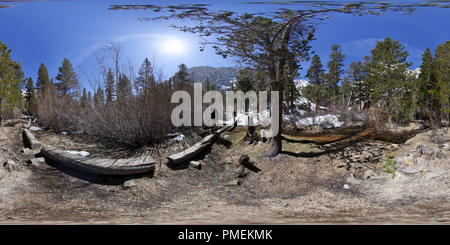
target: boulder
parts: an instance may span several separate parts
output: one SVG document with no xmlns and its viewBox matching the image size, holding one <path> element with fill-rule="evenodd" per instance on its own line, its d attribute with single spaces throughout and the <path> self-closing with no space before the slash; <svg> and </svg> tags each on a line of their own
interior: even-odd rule
<svg viewBox="0 0 450 245">
<path fill-rule="evenodd" d="M 194 168 L 199 169 L 201 168 L 201 163 L 197 161 L 190 161 L 189 165 Z"/>
<path fill-rule="evenodd" d="M 3 167 L 10 172 L 17 170 L 18 170 L 18 167 L 15 161 L 10 159 L 8 159 L 5 163 L 4 161 Z"/>
<path fill-rule="evenodd" d="M 244 154 L 245 155 L 243 155 L 239 158 L 239 162 L 241 165 L 245 165 L 250 163 L 249 159 L 251 158 L 249 156 Z"/>
</svg>

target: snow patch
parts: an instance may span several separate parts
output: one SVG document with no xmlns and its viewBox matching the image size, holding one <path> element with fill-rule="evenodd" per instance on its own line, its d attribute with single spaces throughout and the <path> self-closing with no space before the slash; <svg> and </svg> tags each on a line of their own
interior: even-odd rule
<svg viewBox="0 0 450 245">
<path fill-rule="evenodd" d="M 69 150 L 65 151 L 65 152 L 76 155 L 80 155 L 85 157 L 89 155 L 89 152 L 83 151 L 72 151 Z"/>
<path fill-rule="evenodd" d="M 181 132 L 177 132 L 175 133 L 170 133 L 166 135 L 169 137 L 174 137 L 170 140 L 175 140 L 180 141 L 184 139 L 185 137 L 186 136 L 180 133 Z"/>
<path fill-rule="evenodd" d="M 321 126 L 327 129 L 334 127 L 340 127 L 344 125 L 344 122 L 339 121 L 339 119 L 337 115 L 328 114 L 326 115 L 322 115 L 314 117 L 309 117 L 301 119 L 295 122 L 298 125 L 308 125 L 315 126 L 313 125 Z"/>
</svg>

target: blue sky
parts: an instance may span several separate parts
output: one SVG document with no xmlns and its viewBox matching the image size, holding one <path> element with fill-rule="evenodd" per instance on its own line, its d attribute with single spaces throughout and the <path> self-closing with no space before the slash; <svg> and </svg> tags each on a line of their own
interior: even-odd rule
<svg viewBox="0 0 450 245">
<path fill-rule="evenodd" d="M 99 48 L 101 43 L 109 39 L 121 44 L 125 50 L 125 54 L 134 64 L 138 70 L 145 58 L 151 59 L 154 53 L 158 58 L 158 66 L 163 68 L 166 77 L 173 75 L 179 64 L 184 63 L 189 67 L 205 65 L 216 67 L 225 66 L 234 66 L 233 62 L 215 54 L 211 48 L 207 48 L 204 52 L 200 52 L 197 44 L 200 39 L 196 35 L 181 32 L 169 27 L 171 21 L 148 22 L 136 20 L 141 17 L 153 17 L 159 15 L 149 10 L 125 10 L 115 11 L 107 10 L 110 4 L 146 4 L 165 5 L 184 3 L 209 3 L 215 9 L 251 12 L 266 11 L 277 6 L 264 4 L 254 5 L 243 4 L 238 1 L 125 1 L 92 0 L 88 1 L 42 1 L 6 2 L 2 4 L 18 4 L 13 7 L 0 9 L 0 22 L 2 26 L 0 33 L 0 41 L 12 49 L 12 60 L 21 60 L 26 77 L 32 77 L 35 82 L 40 63 L 45 63 L 51 77 L 55 77 L 64 58 L 69 59 L 78 73 L 81 81 L 89 88 L 88 83 L 77 66 L 81 66 L 91 76 L 98 76 L 94 57 L 89 53 Z M 361 61 L 364 56 L 369 55 L 377 41 L 389 37 L 402 43 L 410 54 L 408 61 L 413 62 L 411 69 L 419 68 L 421 61 L 421 56 L 427 47 L 434 51 L 437 46 L 450 39 L 449 8 L 421 8 L 415 15 L 406 15 L 388 11 L 386 16 L 356 16 L 339 14 L 323 21 L 316 29 L 316 40 L 311 43 L 315 52 L 320 56 L 325 68 L 333 44 L 341 45 L 342 51 L 346 56 L 345 69 L 351 61 Z M 164 45 L 171 42 L 177 42 L 184 47 L 178 52 L 172 52 Z M 305 75 L 310 63 L 304 63 L 301 75 Z"/>
</svg>

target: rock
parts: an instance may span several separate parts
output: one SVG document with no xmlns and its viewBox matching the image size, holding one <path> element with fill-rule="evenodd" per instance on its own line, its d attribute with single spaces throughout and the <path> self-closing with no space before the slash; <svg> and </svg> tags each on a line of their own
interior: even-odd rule
<svg viewBox="0 0 450 245">
<path fill-rule="evenodd" d="M 417 144 L 414 149 L 416 153 L 418 153 L 420 155 L 430 155 L 431 153 L 431 152 L 427 146 L 421 142 Z"/>
<path fill-rule="evenodd" d="M 420 167 L 422 168 L 412 169 L 401 169 L 397 170 L 400 171 L 406 174 L 424 173 L 428 171 L 428 169 L 424 167 Z"/>
<path fill-rule="evenodd" d="M 192 168 L 200 169 L 201 167 L 201 163 L 197 161 L 190 161 L 189 166 L 194 167 Z"/>
<path fill-rule="evenodd" d="M 123 185 L 124 188 L 128 188 L 135 187 L 136 185 L 135 181 L 133 180 L 135 179 L 132 179 L 125 181 Z"/>
<path fill-rule="evenodd" d="M 38 163 L 45 162 L 45 158 L 44 157 L 41 157 L 37 158 L 33 158 L 29 160 L 30 162 L 30 164 L 36 164 Z"/>
<path fill-rule="evenodd" d="M 372 177 L 376 175 L 376 172 L 370 169 L 369 169 L 365 171 L 364 174 L 364 179 L 367 179 Z"/>
<path fill-rule="evenodd" d="M 33 153 L 33 151 L 32 150 L 28 148 L 24 148 L 24 149 L 20 151 L 27 155 L 32 155 Z"/>
<path fill-rule="evenodd" d="M 239 162 L 242 166 L 243 165 L 249 164 L 249 156 L 244 154 L 245 155 L 243 155 L 239 158 Z"/>
<path fill-rule="evenodd" d="M 18 170 L 18 166 L 16 164 L 14 160 L 8 159 L 3 165 L 3 167 L 9 171 L 10 172 L 17 170 Z"/>
<path fill-rule="evenodd" d="M 236 186 L 240 185 L 240 184 L 239 180 L 235 179 L 233 180 L 232 180 L 224 184 L 226 186 Z"/>
<path fill-rule="evenodd" d="M 414 163 L 413 157 L 411 154 L 410 156 L 404 159 L 403 161 L 405 164 L 405 166 L 413 165 Z"/>
</svg>

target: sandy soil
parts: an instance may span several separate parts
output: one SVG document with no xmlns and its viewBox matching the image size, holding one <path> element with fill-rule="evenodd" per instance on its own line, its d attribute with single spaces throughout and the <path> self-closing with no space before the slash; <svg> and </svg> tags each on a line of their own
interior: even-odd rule
<svg viewBox="0 0 450 245">
<path fill-rule="evenodd" d="M 69 135 L 57 135 L 49 131 L 34 131 L 35 136 L 44 144 L 50 144 L 65 150 L 82 150 L 90 152 L 92 157 L 109 158 L 149 154 L 158 162 L 154 172 L 135 176 L 111 177 L 83 173 L 68 169 L 48 159 L 41 163 L 31 164 L 27 160 L 41 155 L 21 151 L 26 145 L 21 135 L 20 127 L 4 127 L 0 132 L 4 134 L 0 152 L 0 223 L 66 222 L 178 224 L 252 224 L 256 223 L 287 224 L 312 223 L 423 223 L 448 221 L 450 217 L 448 160 L 450 133 L 444 130 L 424 132 L 399 145 L 356 137 L 327 144 L 319 145 L 297 137 L 284 136 L 282 153 L 273 158 L 264 158 L 259 155 L 271 145 L 261 142 L 250 144 L 243 141 L 244 131 L 229 131 L 195 159 L 201 162 L 201 169 L 195 169 L 186 164 L 174 167 L 167 164 L 166 156 L 197 142 L 202 137 L 194 136 L 180 142 L 172 142 L 159 150 L 149 147 L 131 151 L 106 149 L 97 144 Z M 392 179 L 392 174 L 381 171 L 385 154 L 397 161 L 396 178 Z M 237 162 L 242 153 L 250 156 L 250 165 L 242 166 Z"/>
</svg>

